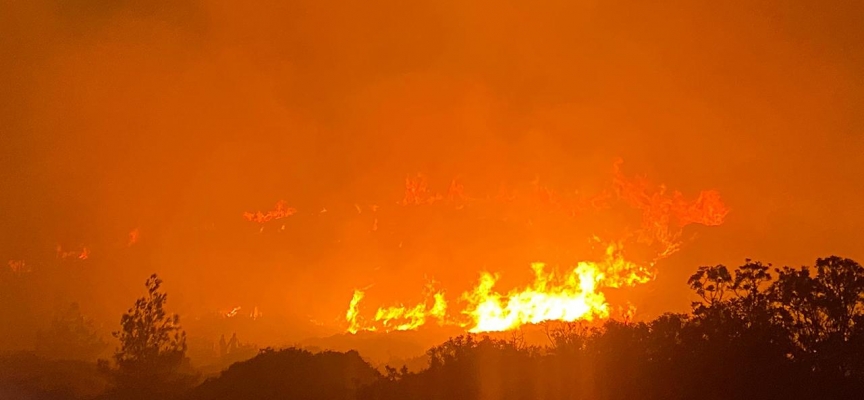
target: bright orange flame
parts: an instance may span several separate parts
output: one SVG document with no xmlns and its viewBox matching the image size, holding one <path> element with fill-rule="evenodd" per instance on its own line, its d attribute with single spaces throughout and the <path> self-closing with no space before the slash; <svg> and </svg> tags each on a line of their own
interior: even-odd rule
<svg viewBox="0 0 864 400">
<path fill-rule="evenodd" d="M 567 273 L 559 276 L 552 272 L 546 272 L 544 263 L 535 263 L 531 266 L 535 273 L 533 285 L 520 289 L 515 289 L 505 294 L 492 291 L 498 277 L 488 273 L 482 274 L 480 281 L 474 290 L 463 295 L 469 306 L 461 313 L 470 316 L 471 332 L 502 331 L 516 328 L 526 324 L 534 324 L 552 320 L 563 321 L 590 320 L 609 317 L 609 307 L 604 294 L 599 290 L 605 287 L 617 287 L 632 286 L 650 281 L 654 277 L 647 269 L 623 259 L 619 244 L 610 244 L 606 251 L 606 259 L 599 263 L 584 261 Z"/>
<path fill-rule="evenodd" d="M 365 295 L 364 291 L 356 290 L 346 313 L 346 319 L 349 324 L 348 332 L 353 333 L 361 331 L 397 331 L 412 330 L 424 325 L 430 320 L 435 320 L 440 324 L 445 324 L 447 313 L 447 303 L 443 292 L 435 290 L 431 284 L 427 286 L 425 300 L 409 308 L 403 305 L 378 308 L 373 320 L 365 325 L 359 316 L 359 304 Z"/>
<path fill-rule="evenodd" d="M 140 233 L 139 228 L 136 228 L 129 232 L 129 237 L 128 241 L 127 246 L 131 246 L 135 244 L 139 241 Z"/>
<path fill-rule="evenodd" d="M 227 318 L 230 318 L 236 316 L 241 309 L 241 307 L 239 306 L 235 306 L 237 307 L 234 307 L 230 310 L 226 312 L 223 312 L 223 316 Z"/>
<path fill-rule="evenodd" d="M 535 280 L 532 286 L 519 290 L 514 290 L 505 295 L 492 291 L 498 276 L 485 273 L 481 276 L 480 282 L 473 292 L 466 293 L 465 297 L 471 305 L 463 313 L 471 318 L 474 326 L 470 328 L 470 332 L 501 331 L 516 328 L 522 325 L 552 320 L 573 321 L 581 319 L 591 320 L 595 317 L 608 317 L 608 306 L 602 293 L 597 293 L 597 269 L 590 265 L 581 263 L 569 274 L 561 278 L 544 271 L 545 265 L 541 263 L 536 263 L 531 265 L 535 273 Z"/>
<path fill-rule="evenodd" d="M 373 331 L 412 330 L 424 325 L 431 318 L 441 324 L 462 326 L 472 332 L 504 331 L 517 328 L 523 325 L 555 320 L 562 321 L 590 320 L 609 317 L 611 309 L 601 289 L 627 287 L 648 282 L 655 277 L 649 268 L 624 259 L 620 242 L 607 245 L 604 259 L 599 262 L 582 261 L 571 270 L 561 275 L 546 271 L 544 263 L 535 263 L 531 266 L 535 274 L 534 282 L 526 287 L 512 290 L 504 294 L 493 290 L 500 276 L 488 272 L 482 273 L 476 287 L 460 296 L 463 306 L 454 318 L 447 314 L 447 302 L 442 292 L 434 292 L 428 287 L 434 301 L 430 308 L 427 301 L 412 307 L 399 306 L 378 308 L 373 322 L 365 325 L 359 315 L 359 304 L 364 296 L 364 292 L 356 290 L 345 317 L 349 324 L 348 332 L 355 333 L 362 330 Z M 632 306 L 621 314 L 632 316 L 634 311 Z"/>
<path fill-rule="evenodd" d="M 359 312 L 358 307 L 359 307 L 359 303 L 365 295 L 364 291 L 359 290 L 355 290 L 352 298 L 350 302 L 349 307 L 346 313 L 346 319 L 349 325 L 347 331 L 351 333 L 356 333 L 362 329 L 358 319 Z"/>
<path fill-rule="evenodd" d="M 610 308 L 603 289 L 629 287 L 650 282 L 655 276 L 653 269 L 656 262 L 676 252 L 680 247 L 682 230 L 687 225 L 695 223 L 710 226 L 721 225 L 729 211 L 715 190 L 702 191 L 695 200 L 688 200 L 679 192 L 667 193 L 665 186 L 652 184 L 643 178 L 627 178 L 621 172 L 619 159 L 614 165 L 613 191 L 605 190 L 593 196 L 564 196 L 535 182 L 533 196 L 525 197 L 503 188 L 497 197 L 486 200 L 507 203 L 524 201 L 573 216 L 584 211 L 608 208 L 614 196 L 625 204 L 642 211 L 642 222 L 637 237 L 638 241 L 649 246 L 656 254 L 650 262 L 639 264 L 624 258 L 624 240 L 610 242 L 605 245 L 605 254 L 601 261 L 582 261 L 565 273 L 548 272 L 544 264 L 539 262 L 532 265 L 535 276 L 532 284 L 503 293 L 494 290 L 499 275 L 483 272 L 476 286 L 461 296 L 462 307 L 452 315 L 447 315 L 447 303 L 441 291 L 433 293 L 434 304 L 428 307 L 428 300 L 413 307 L 397 306 L 378 309 L 373 320 L 366 324 L 360 315 L 359 304 L 365 293 L 356 290 L 346 315 L 349 332 L 415 329 L 433 318 L 440 324 L 456 324 L 473 332 L 510 330 L 523 325 L 553 320 L 566 321 L 604 319 L 610 317 Z M 430 191 L 423 175 L 406 178 L 404 196 L 400 205 L 426 205 L 441 201 L 483 201 L 482 199 L 467 197 L 461 184 L 453 180 L 446 196 Z M 632 318 L 636 309 L 628 303 L 625 309 L 618 310 L 626 318 Z"/>
<path fill-rule="evenodd" d="M 442 322 L 446 315 L 447 303 L 443 293 L 433 293 L 433 305 L 427 309 L 426 302 L 420 303 L 413 307 L 407 308 L 403 305 L 384 308 L 379 308 L 375 316 L 375 321 L 380 322 L 383 326 L 385 331 L 398 330 L 410 330 L 418 328 L 426 323 L 427 318 L 434 318 Z"/>
</svg>

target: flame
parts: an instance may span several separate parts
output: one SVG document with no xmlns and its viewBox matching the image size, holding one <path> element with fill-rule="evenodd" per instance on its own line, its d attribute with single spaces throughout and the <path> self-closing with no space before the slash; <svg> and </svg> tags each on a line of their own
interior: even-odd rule
<svg viewBox="0 0 864 400">
<path fill-rule="evenodd" d="M 722 224 L 729 210 L 722 201 L 719 194 L 716 190 L 701 191 L 695 200 L 689 202 L 679 191 L 674 191 L 670 194 L 666 192 L 666 188 L 663 184 L 655 187 L 643 177 L 627 178 L 620 172 L 620 165 L 624 162 L 619 159 L 614 163 L 614 185 L 618 198 L 643 212 L 640 240 L 644 243 L 652 244 L 658 242 L 664 247 L 657 259 L 666 257 L 680 249 L 680 237 L 683 227 L 690 224 L 696 223 L 708 226 L 716 226 Z"/>
<path fill-rule="evenodd" d="M 380 322 L 383 326 L 385 331 L 400 330 L 412 330 L 426 324 L 427 318 L 434 318 L 442 322 L 446 315 L 447 303 L 442 292 L 433 293 L 433 304 L 427 311 L 427 306 L 426 302 L 420 303 L 413 307 L 407 308 L 401 305 L 396 307 L 379 308 L 375 316 L 375 321 Z"/>
<path fill-rule="evenodd" d="M 631 287 L 654 279 L 655 275 L 649 266 L 643 266 L 625 259 L 622 246 L 618 241 L 607 245 L 603 260 L 598 262 L 582 261 L 569 271 L 562 274 L 547 270 L 544 263 L 532 263 L 535 278 L 532 284 L 503 294 L 494 290 L 500 275 L 487 272 L 482 273 L 476 286 L 461 295 L 462 308 L 455 317 L 448 316 L 448 304 L 443 292 L 433 290 L 431 285 L 427 286 L 427 300 L 412 307 L 399 306 L 383 307 L 378 309 L 372 322 L 365 324 L 360 316 L 359 304 L 366 294 L 356 289 L 345 317 L 349 325 L 348 332 L 412 330 L 424 325 L 431 319 L 442 325 L 456 325 L 466 328 L 471 332 L 507 331 L 528 324 L 535 324 L 547 321 L 567 321 L 603 319 L 610 317 L 610 308 L 602 289 L 609 288 Z M 619 310 L 621 315 L 631 319 L 636 308 L 628 304 L 626 309 Z M 433 301 L 429 307 L 429 296 Z"/>
<path fill-rule="evenodd" d="M 499 276 L 488 273 L 483 273 L 478 284 L 473 291 L 465 293 L 463 297 L 470 305 L 462 312 L 471 318 L 471 332 L 503 331 L 516 328 L 526 324 L 535 324 L 551 320 L 570 322 L 578 320 L 590 320 L 609 317 L 609 305 L 600 289 L 632 286 L 650 281 L 655 276 L 646 268 L 625 260 L 619 244 L 614 242 L 607 247 L 605 260 L 599 263 L 586 261 L 580 262 L 568 273 L 561 275 L 546 271 L 545 264 L 541 263 L 531 264 L 535 274 L 534 283 L 526 288 L 512 290 L 506 294 L 501 294 L 492 290 Z"/>
<path fill-rule="evenodd" d="M 596 291 L 599 277 L 597 268 L 587 263 L 581 263 L 570 273 L 560 278 L 544 271 L 545 267 L 544 263 L 535 263 L 531 265 L 535 273 L 535 279 L 532 286 L 519 290 L 512 291 L 505 295 L 492 291 L 499 276 L 487 273 L 483 274 L 478 285 L 473 291 L 464 295 L 471 305 L 463 312 L 473 320 L 472 332 L 503 331 L 515 328 L 525 324 L 538 323 L 551 320 L 572 321 L 583 319 L 590 320 L 596 317 L 608 317 L 608 305 L 603 294 Z"/>
<path fill-rule="evenodd" d="M 605 287 L 615 288 L 635 286 L 635 285 L 649 282 L 656 277 L 652 270 L 653 262 L 647 267 L 627 260 L 624 255 L 623 247 L 623 243 L 619 241 L 608 244 L 605 250 L 605 258 L 603 262 L 597 266 L 602 269 L 602 285 Z M 595 240 L 600 241 L 600 239 L 595 237 Z"/>
<path fill-rule="evenodd" d="M 238 305 L 231 308 L 227 308 L 219 310 L 217 314 L 224 318 L 232 318 L 239 317 L 241 318 L 247 315 L 245 312 L 241 313 L 243 307 Z M 250 319 L 255 320 L 262 317 L 263 315 L 259 310 L 257 306 L 254 306 L 248 315 Z"/>
<path fill-rule="evenodd" d="M 358 319 L 359 312 L 358 307 L 359 307 L 359 303 L 365 295 L 363 291 L 355 289 L 353 296 L 350 302 L 349 307 L 346 313 L 346 319 L 349 325 L 347 331 L 351 333 L 356 333 L 362 329 Z"/>
<path fill-rule="evenodd" d="M 274 220 L 282 219 L 295 214 L 297 211 L 296 209 L 288 206 L 284 200 L 280 200 L 275 204 L 274 209 L 266 212 L 258 211 L 254 213 L 250 212 L 244 212 L 243 216 L 247 221 L 254 222 L 261 224 Z"/>
<path fill-rule="evenodd" d="M 75 258 L 80 260 L 84 260 L 88 259 L 90 255 L 90 251 L 88 247 L 83 247 L 79 250 L 64 251 L 62 246 L 58 245 L 56 248 L 57 258 L 62 259 L 66 259 Z"/>
<path fill-rule="evenodd" d="M 427 205 L 442 201 L 463 203 L 490 201 L 499 203 L 532 206 L 563 213 L 572 217 L 589 210 L 609 209 L 615 200 L 643 212 L 641 226 L 635 232 L 635 241 L 648 246 L 653 255 L 647 262 L 635 262 L 624 256 L 625 243 L 632 244 L 634 231 L 628 231 L 621 240 L 605 242 L 593 237 L 605 250 L 599 260 L 578 262 L 570 269 L 562 272 L 548 270 L 543 262 L 533 263 L 534 279 L 531 284 L 502 293 L 494 289 L 500 275 L 483 272 L 474 288 L 462 294 L 455 312 L 448 314 L 448 304 L 442 292 L 431 292 L 433 303 L 429 305 L 429 294 L 426 300 L 412 307 L 402 305 L 379 308 L 368 324 L 360 315 L 359 304 L 366 293 L 356 290 L 346 313 L 349 332 L 406 330 L 415 329 L 434 319 L 440 324 L 461 326 L 472 332 L 503 331 L 517 328 L 523 325 L 555 320 L 568 322 L 609 318 L 613 311 L 629 321 L 635 314 L 635 307 L 631 303 L 613 308 L 607 301 L 604 289 L 632 287 L 652 281 L 656 275 L 654 269 L 656 262 L 680 250 L 683 227 L 692 224 L 714 226 L 722 224 L 729 211 L 715 190 L 702 191 L 691 201 L 678 191 L 667 192 L 665 185 L 656 185 L 641 177 L 631 178 L 621 172 L 621 160 L 616 160 L 613 171 L 612 190 L 603 190 L 594 195 L 564 195 L 540 185 L 539 180 L 532 181 L 534 190 L 528 197 L 502 187 L 497 196 L 486 199 L 466 196 L 463 187 L 457 180 L 453 180 L 446 195 L 430 191 L 424 175 L 406 178 L 404 195 L 399 205 Z"/>
<path fill-rule="evenodd" d="M 355 290 L 346 315 L 346 320 L 349 324 L 348 332 L 355 333 L 361 331 L 381 331 L 385 332 L 411 330 L 416 329 L 426 324 L 428 320 L 436 320 L 440 325 L 446 322 L 448 304 L 442 291 L 436 291 L 431 283 L 426 288 L 425 300 L 409 308 L 403 305 L 378 308 L 372 321 L 365 325 L 359 315 L 359 304 L 366 294 L 360 290 Z"/>
<path fill-rule="evenodd" d="M 431 204 L 443 198 L 443 196 L 439 194 L 433 194 L 429 191 L 426 177 L 420 173 L 415 177 L 406 177 L 405 184 L 405 192 L 402 201 L 398 204 L 405 205 L 416 205 Z"/>
</svg>

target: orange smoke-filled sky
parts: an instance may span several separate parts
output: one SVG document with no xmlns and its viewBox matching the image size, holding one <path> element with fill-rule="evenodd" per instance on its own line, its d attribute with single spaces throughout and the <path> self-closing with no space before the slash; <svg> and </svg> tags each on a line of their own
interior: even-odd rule
<svg viewBox="0 0 864 400">
<path fill-rule="evenodd" d="M 745 257 L 795 266 L 832 254 L 864 260 L 860 229 L 864 224 L 864 50 L 863 3 L 855 1 L 817 2 L 759 1 L 658 3 L 581 1 L 376 1 L 355 3 L 322 1 L 31 1 L 0 4 L 0 260 L 26 260 L 28 267 L 56 263 L 56 249 L 89 249 L 87 260 L 62 262 L 56 283 L 46 283 L 45 310 L 69 298 L 84 302 L 90 312 L 112 320 L 139 294 L 144 278 L 154 270 L 163 275 L 174 306 L 189 312 L 260 303 L 301 319 L 342 317 L 354 288 L 368 285 L 410 294 L 422 288 L 427 275 L 471 281 L 480 269 L 524 271 L 533 258 L 568 259 L 567 243 L 580 241 L 604 227 L 579 227 L 578 235 L 549 221 L 548 230 L 527 233 L 483 223 L 483 230 L 457 237 L 464 222 L 397 214 L 388 235 L 369 236 L 371 221 L 353 205 L 393 207 L 402 199 L 405 176 L 422 172 L 442 193 L 456 176 L 474 193 L 495 193 L 501 183 L 522 184 L 538 180 L 560 191 L 590 193 L 610 182 L 612 162 L 620 156 L 629 175 L 643 175 L 693 198 L 703 189 L 717 189 L 732 210 L 722 227 L 688 227 L 682 250 L 658 265 L 658 278 L 644 294 L 648 313 L 688 307 L 687 276 L 701 264 L 739 264 Z M 282 199 L 298 210 L 281 236 L 260 231 L 242 213 L 269 210 Z M 532 242 L 512 252 L 514 238 Z"/>
</svg>

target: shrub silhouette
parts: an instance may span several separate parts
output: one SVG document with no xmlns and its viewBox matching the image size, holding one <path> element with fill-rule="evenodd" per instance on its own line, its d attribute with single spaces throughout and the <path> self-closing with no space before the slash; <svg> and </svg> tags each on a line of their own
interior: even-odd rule
<svg viewBox="0 0 864 400">
<path fill-rule="evenodd" d="M 547 332 L 551 345 L 543 349 L 473 336 L 456 337 L 429 351 L 430 368 L 413 374 L 390 369 L 387 377 L 363 389 L 361 399 L 667 399 L 859 399 L 864 391 L 864 270 L 853 260 L 831 257 L 817 260 L 815 267 L 775 269 L 776 279 L 770 271 L 771 266 L 749 260 L 733 271 L 722 265 L 700 267 L 687 282 L 699 300 L 693 303 L 692 314 L 665 314 L 652 321 L 635 323 L 610 321 L 596 328 L 577 323 L 561 324 Z"/>
<path fill-rule="evenodd" d="M 209 379 L 196 389 L 190 398 L 204 400 L 237 399 L 353 399 L 361 386 L 370 384 L 381 378 L 381 374 L 363 360 L 355 350 L 344 353 L 326 351 L 314 354 L 308 351 L 295 348 L 277 350 L 269 349 L 262 349 L 257 356 L 249 360 L 233 364 L 218 377 Z"/>
<path fill-rule="evenodd" d="M 688 281 L 696 299 L 689 314 L 664 314 L 649 322 L 607 321 L 601 325 L 547 322 L 548 346 L 528 346 L 521 339 L 501 340 L 475 335 L 457 336 L 427 351 L 428 367 L 415 372 L 400 366 L 386 366 L 384 375 L 365 362 L 356 351 L 315 353 L 295 348 L 281 350 L 265 349 L 252 359 L 236 363 L 191 391 L 184 391 L 185 341 L 177 318 L 164 313 L 165 294 L 159 291 L 161 281 L 154 275 L 147 282 L 148 294 L 123 316 L 114 375 L 119 389 L 105 394 L 104 398 L 131 399 L 163 399 L 176 397 L 194 400 L 286 399 L 429 400 L 494 399 L 498 400 L 573 399 L 609 400 L 628 399 L 660 400 L 677 399 L 731 400 L 742 399 L 857 399 L 864 393 L 864 268 L 853 260 L 837 257 L 819 258 L 813 267 L 779 268 L 749 260 L 734 270 L 721 265 L 699 267 Z M 69 365 L 28 356 L 0 358 L 0 395 L 52 399 L 81 398 L 93 391 L 71 390 Z"/>
</svg>

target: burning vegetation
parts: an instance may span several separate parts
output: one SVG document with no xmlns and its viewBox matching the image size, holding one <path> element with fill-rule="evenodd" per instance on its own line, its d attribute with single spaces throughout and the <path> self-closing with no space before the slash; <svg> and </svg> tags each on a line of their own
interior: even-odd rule
<svg viewBox="0 0 864 400">
<path fill-rule="evenodd" d="M 614 241 L 604 241 L 596 236 L 589 238 L 600 250 L 597 260 L 577 261 L 573 267 L 565 269 L 548 268 L 542 261 L 531 264 L 535 279 L 531 283 L 505 292 L 495 287 L 501 275 L 493 272 L 481 272 L 477 284 L 457 298 L 447 300 L 444 291 L 427 287 L 423 301 L 413 306 L 400 305 L 379 307 L 373 315 L 366 316 L 362 313 L 361 304 L 365 294 L 364 290 L 355 290 L 346 313 L 347 332 L 413 330 L 429 323 L 459 326 L 471 332 L 503 331 L 516 329 L 523 325 L 552 321 L 605 320 L 614 314 L 603 291 L 610 288 L 626 288 L 647 283 L 655 278 L 655 264 L 680 249 L 683 227 L 692 224 L 715 226 L 721 224 L 729 211 L 715 190 L 701 191 L 693 201 L 676 191 L 669 193 L 663 185 L 654 185 L 644 178 L 630 178 L 621 173 L 619 161 L 614 164 L 613 197 L 604 192 L 591 196 L 566 198 L 549 189 L 535 186 L 534 199 L 555 212 L 564 211 L 578 225 L 578 213 L 608 210 L 621 203 L 643 212 L 639 228 Z M 470 208 L 487 203 L 491 200 L 466 196 L 463 185 L 454 180 L 446 194 L 431 191 L 424 176 L 406 179 L 405 196 L 399 203 L 404 206 L 432 205 L 438 202 Z M 650 258 L 640 262 L 626 258 L 625 247 L 638 244 L 648 246 L 655 254 Z M 617 306 L 624 318 L 635 311 L 631 304 Z M 520 196 L 512 193 L 508 196 L 500 196 L 491 201 L 515 201 Z"/>
<path fill-rule="evenodd" d="M 864 393 L 864 274 L 861 229 L 864 224 L 864 78 L 864 1 L 621 2 L 560 0 L 539 2 L 406 0 L 402 1 L 26 0 L 0 3 L 0 400 L 176 400 L 297 399 L 392 400 L 849 399 Z M 747 259 L 739 268 L 724 267 L 747 257 L 774 261 L 780 268 Z"/>
</svg>

